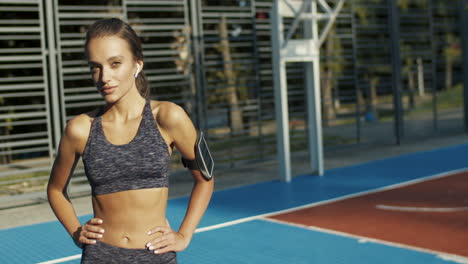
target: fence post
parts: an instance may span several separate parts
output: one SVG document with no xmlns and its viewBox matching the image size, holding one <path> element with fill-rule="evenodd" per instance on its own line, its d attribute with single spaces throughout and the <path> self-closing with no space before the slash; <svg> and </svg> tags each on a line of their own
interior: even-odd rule
<svg viewBox="0 0 468 264">
<path fill-rule="evenodd" d="M 49 88 L 51 99 L 51 108 L 52 113 L 49 112 L 48 115 L 52 114 L 53 134 L 54 150 L 54 155 L 57 152 L 62 132 L 62 126 L 61 122 L 62 118 L 59 100 L 59 88 L 57 80 L 57 55 L 55 34 L 54 9 L 52 0 L 45 0 L 45 10 L 46 18 L 48 51 L 49 67 Z"/>
<path fill-rule="evenodd" d="M 464 90 L 463 88 L 464 112 L 464 129 L 468 134 L 468 27 L 467 29 L 468 23 L 468 0 L 460 0 L 459 17 L 459 26 L 462 42 L 462 60 L 463 58 L 462 67 L 463 84 Z"/>
<path fill-rule="evenodd" d="M 399 45 L 400 37 L 400 24 L 399 13 L 396 1 L 392 0 L 388 0 L 389 15 L 390 23 L 389 29 L 390 33 L 391 43 L 392 69 L 392 81 L 394 109 L 394 118 L 395 130 L 396 142 L 399 146 L 403 133 L 403 115 L 401 97 L 401 90 L 402 86 L 401 75 L 401 67 L 400 44 Z"/>
<path fill-rule="evenodd" d="M 204 130 L 207 129 L 205 120 L 203 122 L 204 112 L 204 108 L 202 99 L 204 95 L 203 90 L 203 82 L 202 78 L 203 72 L 201 68 L 202 67 L 201 54 L 202 53 L 201 40 L 202 36 L 200 32 L 199 18 L 200 14 L 200 6 L 199 0 L 194 1 L 190 1 L 190 9 L 192 41 L 191 42 L 194 61 L 194 65 L 193 69 L 195 79 L 196 87 L 196 118 L 195 123 L 198 129 Z"/>
</svg>

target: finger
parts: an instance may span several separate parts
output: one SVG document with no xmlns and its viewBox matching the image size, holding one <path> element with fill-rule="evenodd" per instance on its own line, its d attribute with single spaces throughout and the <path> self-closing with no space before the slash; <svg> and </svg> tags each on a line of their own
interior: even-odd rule
<svg viewBox="0 0 468 264">
<path fill-rule="evenodd" d="M 92 232 L 97 233 L 103 234 L 105 232 L 103 228 L 96 226 L 90 225 L 86 225 L 84 229 L 84 231 Z"/>
<path fill-rule="evenodd" d="M 161 242 L 153 244 L 156 249 L 166 248 L 164 247 L 170 246 L 174 246 L 176 245 L 178 241 L 177 240 L 176 233 L 173 232 L 167 235 L 164 235 L 164 240 L 161 240 Z"/>
<path fill-rule="evenodd" d="M 163 236 L 161 236 L 147 243 L 146 246 L 149 250 L 154 250 L 162 247 L 167 246 L 167 238 Z"/>
<path fill-rule="evenodd" d="M 96 244 L 96 240 L 85 238 L 87 237 L 81 236 L 80 237 L 78 241 L 83 244 L 88 244 L 93 245 L 91 244 Z"/>
<path fill-rule="evenodd" d="M 163 254 L 171 251 L 175 251 L 171 248 L 173 247 L 168 246 L 167 247 L 160 249 L 154 250 L 153 253 L 156 254 Z"/>
<path fill-rule="evenodd" d="M 99 225 L 103 223 L 103 220 L 99 218 L 94 218 L 90 219 L 87 223 L 87 224 L 94 225 Z"/>
<path fill-rule="evenodd" d="M 82 231 L 82 236 L 83 236 L 88 239 L 99 239 L 103 237 L 103 235 L 99 233 L 90 232 L 86 231 L 84 231 L 83 233 Z"/>
<path fill-rule="evenodd" d="M 151 235 L 155 233 L 160 232 L 164 234 L 166 234 L 172 231 L 172 229 L 168 227 L 167 227 L 160 226 L 156 227 L 147 232 L 148 235 Z"/>
</svg>

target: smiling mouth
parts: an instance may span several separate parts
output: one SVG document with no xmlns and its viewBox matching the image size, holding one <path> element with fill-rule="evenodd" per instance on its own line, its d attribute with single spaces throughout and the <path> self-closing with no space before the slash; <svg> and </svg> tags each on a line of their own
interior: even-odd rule
<svg viewBox="0 0 468 264">
<path fill-rule="evenodd" d="M 102 87 L 101 90 L 102 93 L 106 93 L 106 94 L 111 92 L 113 89 L 117 87 L 118 86 L 111 86 L 107 87 Z"/>
</svg>

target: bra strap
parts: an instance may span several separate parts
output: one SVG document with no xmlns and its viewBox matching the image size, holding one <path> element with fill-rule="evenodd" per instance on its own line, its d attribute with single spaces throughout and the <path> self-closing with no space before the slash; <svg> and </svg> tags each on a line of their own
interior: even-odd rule
<svg viewBox="0 0 468 264">
<path fill-rule="evenodd" d="M 150 99 L 146 99 L 146 101 L 144 109 L 143 117 L 148 118 L 150 117 L 153 118 L 151 106 Z"/>
</svg>

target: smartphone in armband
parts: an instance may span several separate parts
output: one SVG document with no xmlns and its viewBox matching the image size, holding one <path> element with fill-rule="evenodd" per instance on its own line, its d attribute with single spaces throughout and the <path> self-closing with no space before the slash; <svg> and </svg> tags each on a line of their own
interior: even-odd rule
<svg viewBox="0 0 468 264">
<path fill-rule="evenodd" d="M 182 157 L 182 161 L 183 165 L 191 170 L 199 170 L 204 178 L 208 181 L 212 179 L 214 170 L 214 161 L 213 159 L 207 143 L 205 139 L 202 131 L 200 131 L 197 138 L 195 145 L 195 160 L 189 160 Z"/>
</svg>

